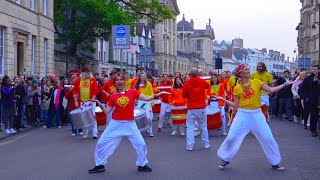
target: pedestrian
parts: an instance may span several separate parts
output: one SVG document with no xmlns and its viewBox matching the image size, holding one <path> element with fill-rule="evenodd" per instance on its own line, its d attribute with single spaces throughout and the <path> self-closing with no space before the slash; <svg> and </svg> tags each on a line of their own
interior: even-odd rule
<svg viewBox="0 0 320 180">
<path fill-rule="evenodd" d="M 234 102 L 229 101 L 224 98 L 216 96 L 217 100 L 222 100 L 230 106 L 238 110 L 234 118 L 233 123 L 226 138 L 218 150 L 217 154 L 221 161 L 219 168 L 223 169 L 230 163 L 237 153 L 245 136 L 251 131 L 259 141 L 267 157 L 271 164 L 273 169 L 280 170 L 285 170 L 280 164 L 281 158 L 280 152 L 278 146 L 266 121 L 266 118 L 262 112 L 261 107 L 260 94 L 261 90 L 271 93 L 276 92 L 286 87 L 290 86 L 293 82 L 287 82 L 279 86 L 275 87 L 271 87 L 266 84 L 263 81 L 256 79 L 251 80 L 249 67 L 244 64 L 240 64 L 236 69 L 236 76 L 240 78 L 239 83 L 234 89 L 233 93 L 234 95 Z"/>
<path fill-rule="evenodd" d="M 198 73 L 198 69 L 194 67 L 190 72 L 191 79 L 186 82 L 183 89 L 182 93 L 182 97 L 187 99 L 187 106 L 188 108 L 186 124 L 187 126 L 187 144 L 186 148 L 189 152 L 193 150 L 193 146 L 195 142 L 194 137 L 195 122 L 197 122 L 200 130 L 202 131 L 202 142 L 205 149 L 210 148 L 207 125 L 207 116 L 205 106 L 206 108 L 206 96 L 205 91 L 209 88 L 209 84 L 205 80 L 200 78 Z"/>
<path fill-rule="evenodd" d="M 33 127 L 37 127 L 39 125 L 38 122 L 38 118 L 40 118 L 40 111 L 41 93 L 41 89 L 38 85 L 38 81 L 34 79 L 33 79 L 31 83 L 31 85 L 28 89 L 28 103 L 30 119 L 31 124 Z"/>
<path fill-rule="evenodd" d="M 142 94 L 138 91 L 133 89 L 129 90 L 125 90 L 125 77 L 118 72 L 114 80 L 116 85 L 116 91 L 111 96 L 108 102 L 108 107 L 106 108 L 97 100 L 93 100 L 104 112 L 106 116 L 114 109 L 112 113 L 112 119 L 107 127 L 104 131 L 96 145 L 95 152 L 95 167 L 87 171 L 91 173 L 105 172 L 105 166 L 109 157 L 113 154 L 114 150 L 117 148 L 121 141 L 122 137 L 127 137 L 130 141 L 133 146 L 136 150 L 137 154 L 137 159 L 136 164 L 138 167 L 138 171 L 149 172 L 153 170 L 148 166 L 147 153 L 147 148 L 144 140 L 141 134 L 138 129 L 134 119 L 134 104 L 136 100 L 150 101 L 157 97 L 168 92 L 162 92 L 158 94 L 151 96 L 147 97 Z"/>
<path fill-rule="evenodd" d="M 19 78 L 19 84 L 16 89 L 16 93 L 19 97 L 17 101 L 18 103 L 18 120 L 16 120 L 21 122 L 15 124 L 17 125 L 16 127 L 17 131 L 19 128 L 25 128 L 24 121 L 25 112 L 26 108 L 26 104 L 28 99 L 27 92 L 27 86 L 24 80 L 24 76 L 22 74 Z"/>
<path fill-rule="evenodd" d="M 4 76 L 2 80 L 1 95 L 1 99 L 4 116 L 2 117 L 4 118 L 5 132 L 7 134 L 13 134 L 17 132 L 13 129 L 14 124 L 15 103 L 16 97 L 15 93 L 15 89 L 17 86 L 17 84 L 13 84 L 12 80 L 11 80 L 8 75 Z"/>
</svg>

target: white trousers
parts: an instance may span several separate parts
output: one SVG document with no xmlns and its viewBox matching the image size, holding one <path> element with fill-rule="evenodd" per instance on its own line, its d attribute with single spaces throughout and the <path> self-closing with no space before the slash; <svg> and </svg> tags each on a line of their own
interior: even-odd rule
<svg viewBox="0 0 320 180">
<path fill-rule="evenodd" d="M 269 102 L 269 95 L 265 94 L 266 95 L 261 95 L 260 98 L 261 104 L 264 105 L 269 106 L 270 105 Z"/>
<path fill-rule="evenodd" d="M 135 149 L 137 153 L 137 157 L 136 166 L 145 166 L 148 162 L 146 157 L 147 153 L 147 148 L 144 140 L 136 125 L 135 121 L 121 121 L 111 120 L 108 126 L 104 131 L 96 145 L 95 152 L 95 162 L 96 166 L 102 165 L 106 165 L 108 159 L 113 153 L 116 148 L 117 148 L 121 141 L 122 137 L 127 137 Z"/>
<path fill-rule="evenodd" d="M 152 127 L 153 115 L 152 109 L 151 102 L 144 101 L 138 100 L 138 103 L 136 107 L 138 109 L 140 109 L 144 103 L 145 105 L 143 106 L 143 110 L 144 109 L 146 113 L 146 117 L 149 123 L 149 129 L 146 131 L 150 134 L 153 133 Z"/>
<path fill-rule="evenodd" d="M 159 117 L 158 128 L 162 128 L 163 126 L 164 121 L 165 123 L 165 117 L 166 113 L 170 113 L 171 115 L 171 106 L 170 104 L 161 102 L 161 105 Z"/>
<path fill-rule="evenodd" d="M 221 112 L 220 110 L 221 115 L 222 125 L 221 131 L 224 132 L 226 132 L 226 125 L 227 127 L 226 116 L 225 107 L 223 106 L 220 108 Z"/>
<path fill-rule="evenodd" d="M 86 127 L 83 128 L 83 133 L 86 135 L 88 135 L 88 130 L 91 126 L 92 131 L 92 135 L 95 136 L 97 136 L 98 132 L 97 127 L 97 123 L 94 123 L 93 125 Z M 88 102 L 83 103 L 88 106 L 91 102 L 92 105 L 91 105 L 92 107 L 92 111 L 95 117 L 96 104 L 97 103 L 93 102 L 86 101 Z"/>
<path fill-rule="evenodd" d="M 266 121 L 265 117 L 262 112 L 260 108 L 255 110 L 251 110 L 243 109 L 239 108 L 236 115 L 234 119 L 228 135 L 218 150 L 217 154 L 219 158 L 225 161 L 231 162 L 237 153 L 241 145 L 243 140 L 248 133 L 252 132 L 258 140 L 263 149 L 265 154 L 272 165 L 277 165 L 281 162 L 281 157 L 280 152 L 278 146 Z"/>
<path fill-rule="evenodd" d="M 186 122 L 187 128 L 187 137 L 186 135 L 187 142 L 187 146 L 190 148 L 192 148 L 195 142 L 194 138 L 195 122 L 197 122 L 201 131 L 202 131 L 201 137 L 202 139 L 202 143 L 205 145 L 209 145 L 208 131 L 207 126 L 207 116 L 205 108 L 201 109 L 188 109 Z"/>
</svg>

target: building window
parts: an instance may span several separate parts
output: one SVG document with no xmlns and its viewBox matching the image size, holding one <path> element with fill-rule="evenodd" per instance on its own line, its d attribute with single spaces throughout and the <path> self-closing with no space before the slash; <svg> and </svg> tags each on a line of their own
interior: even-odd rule
<svg viewBox="0 0 320 180">
<path fill-rule="evenodd" d="M 313 50 L 316 51 L 317 49 L 317 39 L 313 39 Z"/>
<path fill-rule="evenodd" d="M 44 40 L 44 52 L 43 50 L 44 54 L 44 66 L 43 71 L 44 69 L 44 75 L 47 75 L 47 41 L 49 40 L 45 39 Z"/>
<path fill-rule="evenodd" d="M 47 15 L 47 0 L 43 0 L 43 14 L 46 15 Z"/>
<path fill-rule="evenodd" d="M 309 25 L 310 27 L 311 23 L 311 17 L 309 13 L 307 16 L 307 25 Z"/>
<path fill-rule="evenodd" d="M 34 75 L 35 60 L 35 36 L 32 36 L 32 39 L 31 44 L 32 42 L 31 49 L 31 74 Z"/>
<path fill-rule="evenodd" d="M 308 52 L 311 52 L 311 40 L 308 40 L 307 43 L 307 48 Z"/>
<path fill-rule="evenodd" d="M 197 51 L 201 51 L 202 49 L 202 40 L 197 40 Z"/>
<path fill-rule="evenodd" d="M 2 27 L 0 27 L 0 73 L 3 77 L 4 73 L 4 28 Z"/>
<path fill-rule="evenodd" d="M 34 11 L 35 9 L 35 2 L 34 1 L 36 0 L 31 0 L 30 3 L 30 9 Z"/>
<path fill-rule="evenodd" d="M 15 2 L 19 4 L 21 4 L 21 0 L 16 0 Z"/>
<path fill-rule="evenodd" d="M 106 62 L 106 52 L 104 52 L 104 62 Z"/>
</svg>

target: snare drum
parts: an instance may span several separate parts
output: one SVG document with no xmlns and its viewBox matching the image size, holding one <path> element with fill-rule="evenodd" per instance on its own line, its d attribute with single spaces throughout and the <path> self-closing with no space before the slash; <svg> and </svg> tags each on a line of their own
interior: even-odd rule
<svg viewBox="0 0 320 180">
<path fill-rule="evenodd" d="M 154 106 L 152 108 L 152 112 L 155 113 L 160 113 L 161 103 L 162 102 L 158 99 L 155 99 L 154 102 Z"/>
<path fill-rule="evenodd" d="M 185 124 L 186 124 L 186 118 L 187 110 L 187 106 L 171 106 L 172 118 L 172 123 L 176 125 Z"/>
<path fill-rule="evenodd" d="M 92 111 L 92 107 L 82 107 L 77 109 L 76 109 L 70 112 L 70 118 L 73 122 L 75 129 L 83 129 L 81 128 L 87 127 L 96 123 L 96 120 Z"/>
<path fill-rule="evenodd" d="M 144 109 L 135 109 L 134 111 L 134 115 L 135 121 L 140 132 L 146 131 L 149 127 L 149 123 L 146 117 L 146 113 Z"/>
<path fill-rule="evenodd" d="M 99 126 L 106 125 L 106 121 L 107 119 L 105 114 L 100 107 L 97 106 L 95 110 L 96 119 L 98 127 Z"/>
<path fill-rule="evenodd" d="M 216 130 L 222 127 L 222 122 L 221 113 L 219 108 L 211 108 L 209 105 L 206 110 L 207 112 L 207 126 L 208 130 Z"/>
</svg>

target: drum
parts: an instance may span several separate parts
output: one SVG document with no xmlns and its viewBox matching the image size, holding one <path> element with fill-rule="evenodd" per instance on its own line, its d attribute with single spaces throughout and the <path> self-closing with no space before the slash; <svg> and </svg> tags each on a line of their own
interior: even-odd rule
<svg viewBox="0 0 320 180">
<path fill-rule="evenodd" d="M 155 99 L 154 102 L 154 106 L 152 108 L 152 112 L 155 113 L 160 113 L 161 103 L 162 102 L 158 99 Z"/>
<path fill-rule="evenodd" d="M 176 125 L 185 124 L 186 122 L 187 106 L 173 106 L 171 107 L 172 117 L 172 123 Z"/>
<path fill-rule="evenodd" d="M 144 109 L 135 109 L 134 111 L 134 115 L 135 121 L 140 132 L 146 131 L 149 127 L 149 123 L 146 117 L 146 113 Z"/>
<path fill-rule="evenodd" d="M 107 125 L 106 124 L 107 119 L 105 114 L 100 107 L 97 106 L 95 112 L 97 124 L 99 126 Z"/>
<path fill-rule="evenodd" d="M 207 110 L 207 126 L 208 130 L 216 130 L 222 127 L 222 122 L 221 113 L 219 108 L 211 108 L 209 105 L 206 110 Z"/>
<path fill-rule="evenodd" d="M 75 129 L 81 129 L 85 127 L 87 127 L 97 122 L 92 111 L 92 107 L 82 107 L 77 109 L 76 109 L 70 112 L 70 118 L 73 122 Z"/>
</svg>

